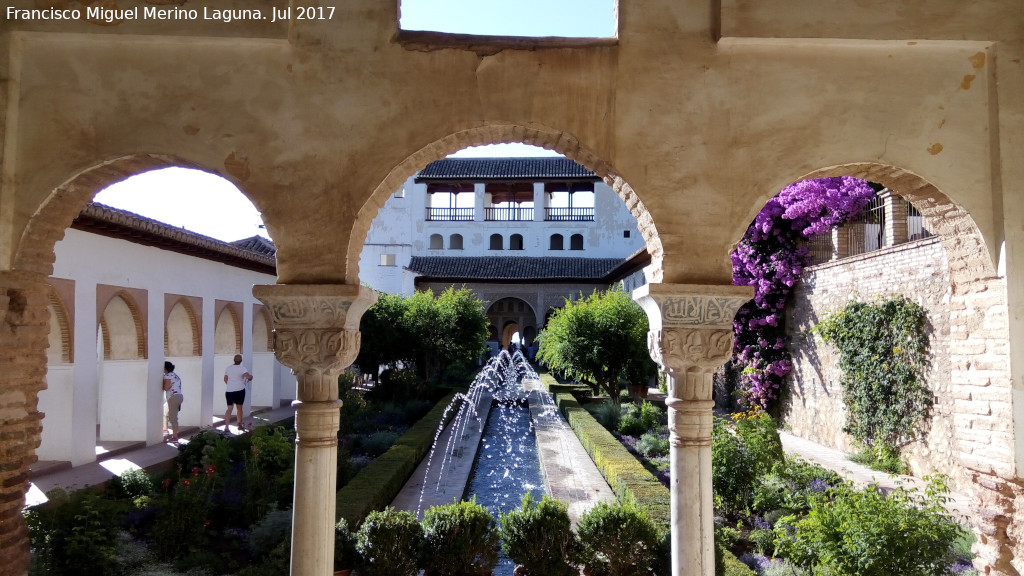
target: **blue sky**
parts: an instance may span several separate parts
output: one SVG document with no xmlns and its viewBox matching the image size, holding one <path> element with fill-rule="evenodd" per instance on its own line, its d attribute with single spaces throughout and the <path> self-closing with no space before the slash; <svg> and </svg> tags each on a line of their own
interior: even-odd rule
<svg viewBox="0 0 1024 576">
<path fill-rule="evenodd" d="M 258 211 L 231 183 L 217 176 L 195 170 L 171 168 L 137 175 L 101 191 L 93 200 L 225 241 L 231 241 L 259 234 L 266 236 Z M 615 35 L 615 0 L 401 0 L 401 26 L 406 29 L 495 35 L 605 37 Z M 511 156 L 559 156 L 554 152 L 520 144 L 508 144 L 465 149 L 454 155 L 461 157 Z"/>
</svg>

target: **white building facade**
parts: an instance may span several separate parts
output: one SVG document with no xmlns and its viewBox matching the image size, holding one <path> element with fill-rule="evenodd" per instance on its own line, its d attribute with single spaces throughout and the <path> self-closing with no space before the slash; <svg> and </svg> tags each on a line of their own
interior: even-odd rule
<svg viewBox="0 0 1024 576">
<path fill-rule="evenodd" d="M 616 193 L 593 173 L 568 158 L 450 158 L 433 162 L 413 177 L 387 200 L 369 230 L 360 259 L 360 281 L 381 292 L 412 294 L 423 271 L 409 268 L 414 258 L 469 258 L 626 259 L 645 247 L 636 222 Z"/>
<path fill-rule="evenodd" d="M 95 203 L 85 209 L 55 248 L 56 259 L 51 284 L 47 388 L 39 393 L 39 409 L 45 416 L 38 458 L 44 461 L 66 461 L 76 466 L 97 460 L 97 447 L 105 442 L 141 441 L 151 445 L 162 440 L 164 396 L 162 386 L 164 360 L 172 361 L 182 381 L 184 398 L 179 420 L 181 426 L 209 427 L 225 410 L 223 373 L 235 354 L 241 354 L 254 377 L 245 408 L 247 416 L 254 407 L 276 407 L 295 398 L 296 379 L 274 358 L 269 315 L 252 295 L 252 285 L 276 283 L 274 254 L 270 243 L 256 238 L 229 244 Z"/>
</svg>

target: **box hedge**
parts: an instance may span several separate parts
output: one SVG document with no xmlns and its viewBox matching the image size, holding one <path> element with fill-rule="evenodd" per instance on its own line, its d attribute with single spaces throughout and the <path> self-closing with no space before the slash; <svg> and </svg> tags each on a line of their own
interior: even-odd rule
<svg viewBox="0 0 1024 576">
<path fill-rule="evenodd" d="M 441 399 L 432 410 L 412 426 L 384 453 L 359 472 L 347 485 L 336 493 L 336 519 L 345 518 L 351 527 L 359 526 L 370 512 L 383 509 L 392 502 L 431 448 L 437 428 L 441 423 L 445 410 L 455 397 L 454 391 Z M 447 419 L 451 419 L 458 410 L 450 410 Z"/>
<path fill-rule="evenodd" d="M 560 410 L 591 457 L 621 502 L 631 502 L 646 508 L 651 518 L 664 530 L 669 530 L 671 511 L 669 490 L 650 472 L 609 432 L 584 409 L 570 393 L 558 393 L 555 397 Z"/>
</svg>

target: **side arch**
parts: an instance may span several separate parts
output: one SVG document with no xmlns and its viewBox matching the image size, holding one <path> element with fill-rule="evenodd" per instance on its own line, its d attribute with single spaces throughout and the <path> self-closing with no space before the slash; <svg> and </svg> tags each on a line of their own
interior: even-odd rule
<svg viewBox="0 0 1024 576">
<path fill-rule="evenodd" d="M 128 338 L 127 332 L 131 331 L 134 338 L 134 357 L 125 359 L 148 359 L 145 323 L 139 304 L 130 292 L 122 289 L 114 293 L 102 304 L 100 316 L 102 328 L 105 360 L 119 359 L 118 357 L 128 352 L 118 345 L 118 338 Z M 125 307 L 130 316 L 125 318 L 123 314 L 116 313 L 120 305 Z"/>
<path fill-rule="evenodd" d="M 360 209 L 350 232 L 346 262 L 346 283 L 358 285 L 360 255 L 363 244 L 373 220 L 386 201 L 411 176 L 431 163 L 466 147 L 508 143 L 523 143 L 555 151 L 575 161 L 594 173 L 613 189 L 636 219 L 651 258 L 651 264 L 648 270 L 651 282 L 661 282 L 663 272 L 663 249 L 660 237 L 652 216 L 631 186 L 618 174 L 610 163 L 588 148 L 570 133 L 552 128 L 534 125 L 529 127 L 511 123 L 498 123 L 474 127 L 444 136 L 420 148 L 394 167 L 380 183 Z"/>
<path fill-rule="evenodd" d="M 48 291 L 49 310 L 51 314 L 50 335 L 50 347 L 48 354 L 51 363 L 62 363 L 69 364 L 74 362 L 73 322 L 67 306 L 58 291 L 52 287 Z M 55 345 L 60 347 L 55 349 Z"/>
<path fill-rule="evenodd" d="M 166 313 L 164 334 L 165 338 L 164 347 L 165 356 L 201 356 L 201 334 L 200 330 L 201 324 L 192 303 L 186 297 L 180 297 L 168 308 Z M 179 323 L 182 319 L 185 323 L 191 341 L 187 351 L 175 346 L 173 334 L 183 328 Z M 179 316 L 176 310 L 181 310 L 184 315 L 184 319 Z"/>
</svg>

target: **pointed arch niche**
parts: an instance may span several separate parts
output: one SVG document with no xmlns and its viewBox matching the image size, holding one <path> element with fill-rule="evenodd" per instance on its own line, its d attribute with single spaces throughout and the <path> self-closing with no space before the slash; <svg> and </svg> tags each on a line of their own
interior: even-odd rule
<svg viewBox="0 0 1024 576">
<path fill-rule="evenodd" d="M 140 289 L 103 285 L 96 285 L 97 313 L 101 342 L 97 360 L 98 371 L 97 420 L 99 424 L 98 441 L 145 441 L 147 437 L 146 407 L 149 393 L 148 354 L 147 342 L 148 292 Z M 124 406 L 137 406 L 139 410 L 125 410 Z"/>
<path fill-rule="evenodd" d="M 214 308 L 214 358 L 213 381 L 214 388 L 213 407 L 213 414 L 222 416 L 226 408 L 224 395 L 225 385 L 223 378 L 226 368 L 233 363 L 234 355 L 242 353 L 243 336 L 242 331 L 243 305 L 238 302 L 216 300 Z M 247 406 L 251 400 L 247 398 L 246 402 Z"/>
<path fill-rule="evenodd" d="M 164 328 L 164 359 L 175 364 L 175 373 L 181 378 L 183 395 L 187 401 L 183 402 L 179 416 L 180 425 L 189 426 L 202 426 L 200 400 L 202 393 L 202 326 L 201 315 L 203 300 L 198 297 L 173 294 L 164 294 L 165 323 Z"/>
</svg>

